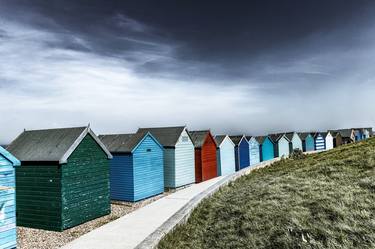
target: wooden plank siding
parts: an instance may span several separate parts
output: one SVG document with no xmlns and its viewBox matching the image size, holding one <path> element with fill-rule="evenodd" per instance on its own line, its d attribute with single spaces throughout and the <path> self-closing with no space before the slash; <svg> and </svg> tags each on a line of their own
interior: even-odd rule
<svg viewBox="0 0 375 249">
<path fill-rule="evenodd" d="M 316 135 L 315 140 L 315 150 L 325 150 L 325 140 L 323 136 L 320 133 Z"/>
<path fill-rule="evenodd" d="M 109 163 L 106 155 L 96 142 L 90 135 L 86 136 L 68 159 L 68 163 L 62 166 L 62 208 L 62 230 L 69 228 L 110 213 L 110 195 L 109 172 Z"/>
<path fill-rule="evenodd" d="M 237 171 L 247 167 L 250 166 L 250 162 L 249 147 L 248 141 L 244 138 L 243 138 L 238 146 L 238 159 L 237 163 L 238 163 L 237 167 Z"/>
<path fill-rule="evenodd" d="M 133 201 L 137 201 L 154 196 L 160 194 L 164 192 L 164 183 L 163 148 L 148 134 L 139 145 L 133 153 L 134 186 L 134 197 Z"/>
<path fill-rule="evenodd" d="M 20 167 L 16 168 L 16 197 L 17 225 L 22 226 L 40 229 L 52 230 L 57 231 L 61 231 L 62 226 L 61 217 L 62 202 L 61 189 L 61 168 L 56 164 L 51 164 L 47 165 L 39 164 L 29 165 L 23 165 Z"/>
<path fill-rule="evenodd" d="M 260 161 L 260 147 L 258 141 L 254 138 L 256 137 L 251 137 L 248 142 L 249 142 L 249 153 L 250 161 L 249 165 L 251 166 L 259 163 Z"/>
<path fill-rule="evenodd" d="M 164 151 L 164 183 L 165 187 L 170 188 L 174 188 L 177 186 L 176 181 L 176 177 L 175 156 L 175 148 L 165 148 Z"/>
<path fill-rule="evenodd" d="M 8 160 L 0 154 L 0 185 L 2 189 L 0 191 L 0 206 L 2 215 L 0 218 L 0 248 L 16 248 L 16 239 L 17 235 L 16 230 L 15 192 L 15 174 L 13 164 Z"/>
<path fill-rule="evenodd" d="M 274 144 L 273 143 L 270 139 L 269 137 L 266 137 L 263 142 L 262 145 L 261 149 L 262 157 L 262 161 L 266 161 L 275 158 Z"/>
<path fill-rule="evenodd" d="M 130 201 L 134 200 L 134 181 L 133 162 L 132 155 L 128 154 L 112 153 L 113 158 L 110 162 L 110 190 L 111 196 L 110 194 L 112 200 L 130 200 Z"/>
<path fill-rule="evenodd" d="M 227 175 L 235 172 L 236 169 L 235 164 L 235 148 L 233 143 L 231 142 L 229 137 L 227 136 L 220 145 L 217 149 L 217 171 L 219 176 Z"/>
<path fill-rule="evenodd" d="M 175 188 L 183 186 L 194 183 L 195 181 L 194 145 L 185 129 L 181 134 L 175 146 L 175 153 L 174 157 L 175 163 L 175 167 L 174 171 L 175 173 L 175 179 L 173 187 Z"/>
<path fill-rule="evenodd" d="M 210 135 L 208 135 L 202 147 L 201 152 L 201 159 L 202 177 L 202 181 L 204 181 L 217 177 L 217 165 L 216 148 L 216 144 L 214 138 Z"/>
</svg>

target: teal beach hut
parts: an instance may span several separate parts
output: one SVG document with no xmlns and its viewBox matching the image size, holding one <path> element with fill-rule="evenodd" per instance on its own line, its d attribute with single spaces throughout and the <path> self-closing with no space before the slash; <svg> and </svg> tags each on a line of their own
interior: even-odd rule
<svg viewBox="0 0 375 249">
<path fill-rule="evenodd" d="M 15 171 L 14 167 L 20 166 L 21 162 L 17 159 L 2 147 L 0 145 L 0 248 L 10 249 L 11 248 L 16 248 L 17 242 L 16 222 L 15 197 Z"/>
<path fill-rule="evenodd" d="M 110 163 L 110 187 L 111 199 L 116 200 L 134 202 L 160 194 L 164 192 L 163 153 L 164 153 L 163 146 L 149 133 L 144 134 L 138 131 L 136 134 L 123 134 L 101 135 L 99 137 L 103 143 L 109 150 L 113 157 Z"/>
<path fill-rule="evenodd" d="M 214 137 L 217 145 L 217 154 L 218 172 L 218 176 L 227 175 L 235 172 L 236 171 L 235 160 L 235 145 L 231 139 L 226 135 L 219 135 Z"/>
<path fill-rule="evenodd" d="M 270 160 L 275 158 L 275 150 L 274 148 L 275 146 L 273 142 L 269 136 L 260 136 L 256 137 L 257 140 L 260 145 L 260 152 L 261 158 L 259 159 L 263 162 L 264 161 Z"/>
<path fill-rule="evenodd" d="M 303 151 L 305 152 L 314 151 L 315 149 L 315 140 L 312 134 L 307 132 L 303 132 L 305 133 L 299 133 L 299 135 L 302 141 L 303 145 Z"/>
</svg>

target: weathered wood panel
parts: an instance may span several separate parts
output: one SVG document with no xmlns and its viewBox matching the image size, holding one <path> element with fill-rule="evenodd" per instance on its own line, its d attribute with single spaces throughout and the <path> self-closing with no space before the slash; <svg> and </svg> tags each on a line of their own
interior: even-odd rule
<svg viewBox="0 0 375 249">
<path fill-rule="evenodd" d="M 68 163 L 61 166 L 62 172 L 62 182 L 61 186 L 62 202 L 62 230 L 69 228 L 110 213 L 110 203 L 109 162 L 105 153 L 90 135 L 87 135 L 68 159 Z"/>
<path fill-rule="evenodd" d="M 16 168 L 16 197 L 17 225 L 22 226 L 50 230 L 61 231 L 61 207 L 62 203 L 61 194 L 61 170 L 58 165 L 36 165 L 26 165 Z"/>
<path fill-rule="evenodd" d="M 216 144 L 214 139 L 212 136 L 208 135 L 202 147 L 201 152 L 201 156 L 202 164 L 201 162 L 202 172 L 202 181 L 204 181 L 217 177 L 217 165 L 216 148 Z"/>
<path fill-rule="evenodd" d="M 172 187 L 176 187 L 175 188 L 190 184 L 195 182 L 195 177 L 194 154 L 194 145 L 187 133 L 185 129 L 181 134 L 181 135 L 175 147 L 175 185 Z"/>
</svg>

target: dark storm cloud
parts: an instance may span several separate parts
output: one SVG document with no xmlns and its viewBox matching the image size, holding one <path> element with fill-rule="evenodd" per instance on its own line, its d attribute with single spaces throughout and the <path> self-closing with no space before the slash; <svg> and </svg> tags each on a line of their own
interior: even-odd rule
<svg viewBox="0 0 375 249">
<path fill-rule="evenodd" d="M 211 128 L 216 132 L 251 133 L 259 134 L 285 130 L 306 130 L 368 125 L 375 121 L 375 112 L 371 109 L 375 86 L 373 67 L 375 60 L 375 3 L 369 0 L 351 1 L 332 0 L 328 1 L 300 0 L 207 1 L 173 0 L 153 1 L 45 0 L 0 0 L 0 110 L 10 114 L 0 121 L 0 128 L 9 131 L 0 141 L 7 142 L 24 128 L 39 128 L 46 126 L 82 125 L 90 122 L 97 123 L 102 132 L 130 131 L 139 126 L 187 124 L 193 128 Z"/>
</svg>

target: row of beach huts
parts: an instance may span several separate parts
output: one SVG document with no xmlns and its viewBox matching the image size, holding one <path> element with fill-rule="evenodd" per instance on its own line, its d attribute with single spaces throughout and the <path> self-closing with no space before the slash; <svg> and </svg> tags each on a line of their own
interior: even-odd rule
<svg viewBox="0 0 375 249">
<path fill-rule="evenodd" d="M 276 157 L 286 157 L 296 149 L 303 151 L 328 150 L 341 145 L 366 139 L 372 136 L 372 128 L 358 128 L 320 132 L 309 132 L 303 133 L 293 132 L 265 135 L 267 136 L 223 135 L 214 136 L 209 130 L 199 131 L 190 131 L 185 127 L 140 128 L 135 134 L 95 135 L 89 126 L 85 127 L 39 130 L 26 130 L 21 134 L 5 149 L 0 146 L 0 248 L 16 248 L 16 225 L 47 230 L 62 231 L 96 218 L 109 214 L 111 209 L 110 204 L 111 200 L 134 202 L 160 194 L 169 188 L 176 188 L 208 180 L 218 176 L 230 174 L 263 161 L 267 161 Z"/>
</svg>

